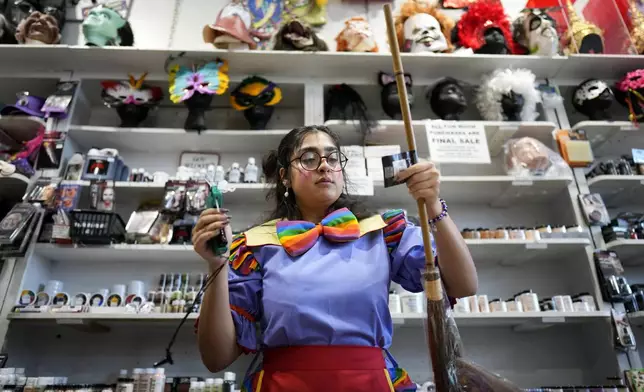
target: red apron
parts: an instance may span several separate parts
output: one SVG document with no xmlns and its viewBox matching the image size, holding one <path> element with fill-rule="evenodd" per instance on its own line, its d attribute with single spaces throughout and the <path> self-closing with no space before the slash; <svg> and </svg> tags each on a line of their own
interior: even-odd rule
<svg viewBox="0 0 644 392">
<path fill-rule="evenodd" d="M 363 392 L 394 392 L 392 381 L 386 367 L 381 348 L 373 347 L 349 346 L 297 346 L 281 348 L 266 349 L 263 354 L 263 370 L 253 375 L 249 392 Z"/>
</svg>

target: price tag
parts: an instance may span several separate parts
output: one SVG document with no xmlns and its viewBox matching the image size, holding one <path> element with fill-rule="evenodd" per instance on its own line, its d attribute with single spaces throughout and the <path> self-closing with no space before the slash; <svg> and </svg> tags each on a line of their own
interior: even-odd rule
<svg viewBox="0 0 644 392">
<path fill-rule="evenodd" d="M 564 323 L 565 321 L 565 317 L 545 317 L 541 319 L 543 323 Z"/>
<path fill-rule="evenodd" d="M 637 129 L 638 128 L 634 126 L 636 125 L 631 124 L 627 124 L 629 125 L 620 126 L 620 130 L 623 131 L 636 131 Z"/>
<path fill-rule="evenodd" d="M 521 180 L 517 179 L 512 181 L 512 186 L 531 186 L 533 185 L 533 181 L 528 179 L 525 179 Z"/>
<path fill-rule="evenodd" d="M 479 123 L 466 123 L 455 121 L 430 120 L 425 123 L 431 161 L 439 163 L 478 164 L 487 164 L 491 163 L 490 153 L 484 126 Z"/>
<path fill-rule="evenodd" d="M 500 131 L 511 132 L 515 132 L 519 130 L 519 126 L 517 125 L 502 125 L 498 127 Z"/>
<path fill-rule="evenodd" d="M 644 163 L 644 149 L 632 149 L 632 154 L 634 162 L 634 163 L 639 164 L 640 164 Z"/>
<path fill-rule="evenodd" d="M 547 249 L 548 245 L 547 243 L 537 242 L 533 242 L 535 243 L 530 243 L 526 244 L 526 249 Z"/>
<path fill-rule="evenodd" d="M 56 323 L 60 325 L 81 325 L 83 324 L 83 320 L 81 319 L 66 319 L 62 318 L 64 319 L 56 319 Z"/>
</svg>

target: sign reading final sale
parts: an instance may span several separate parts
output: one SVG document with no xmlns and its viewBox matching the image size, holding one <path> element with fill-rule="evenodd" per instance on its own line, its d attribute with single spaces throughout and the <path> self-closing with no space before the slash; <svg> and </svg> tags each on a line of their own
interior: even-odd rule
<svg viewBox="0 0 644 392">
<path fill-rule="evenodd" d="M 491 161 L 487 142 L 485 129 L 482 124 L 470 123 L 463 123 L 454 121 L 431 120 L 426 122 L 426 130 L 429 147 L 430 158 L 433 162 L 440 163 L 483 164 L 489 164 Z"/>
</svg>

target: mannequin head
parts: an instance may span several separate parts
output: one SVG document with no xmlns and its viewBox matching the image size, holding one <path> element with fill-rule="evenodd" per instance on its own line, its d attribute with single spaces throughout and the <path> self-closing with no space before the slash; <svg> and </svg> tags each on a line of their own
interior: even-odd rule
<svg viewBox="0 0 644 392">
<path fill-rule="evenodd" d="M 607 84 L 601 80 L 593 79 L 588 79 L 580 84 L 574 89 L 572 99 L 573 107 L 579 112 L 583 114 L 592 120 L 606 120 L 610 119 L 610 115 L 608 111 L 612 104 L 614 99 L 613 93 Z"/>
<path fill-rule="evenodd" d="M 361 215 L 357 203 L 344 192 L 345 184 L 345 174 L 343 169 L 346 164 L 346 158 L 340 151 L 339 137 L 324 126 L 307 126 L 294 129 L 283 138 L 277 150 L 271 151 L 264 160 L 263 171 L 268 182 L 276 186 L 270 192 L 268 197 L 275 200 L 275 208 L 271 215 L 271 219 L 283 218 L 294 219 L 304 219 L 317 222 L 332 210 L 345 207 L 350 209 L 359 219 Z M 327 156 L 327 159 L 319 159 L 318 156 Z"/>
<path fill-rule="evenodd" d="M 546 9 L 524 9 L 521 13 L 513 22 L 513 37 L 516 44 L 527 54 L 550 56 L 558 54 L 559 50 L 559 40 L 554 19 L 548 14 Z"/>
<path fill-rule="evenodd" d="M 101 82 L 103 89 L 101 94 L 104 104 L 109 107 L 115 107 L 118 114 L 122 122 L 120 127 L 137 127 L 140 123 L 146 119 L 150 109 L 157 106 L 163 97 L 162 90 L 158 87 L 154 87 L 148 86 L 143 83 L 147 74 L 145 74 L 137 80 L 131 74 L 129 77 L 129 82 L 105 81 Z"/>
<path fill-rule="evenodd" d="M 495 0 L 478 0 L 469 6 L 467 10 L 461 17 L 457 23 L 454 36 L 459 46 L 472 49 L 474 53 L 491 54 L 511 54 L 515 53 L 514 43 L 512 39 L 511 26 L 502 4 Z"/>
<path fill-rule="evenodd" d="M 407 52 L 448 52 L 452 50 L 452 45 L 449 38 L 455 23 L 443 14 L 433 7 L 423 3 L 414 1 L 410 1 L 402 4 L 399 14 L 395 20 L 395 26 L 399 45 L 402 51 Z"/>
<path fill-rule="evenodd" d="M 281 89 L 271 82 L 263 78 L 257 76 L 253 76 L 243 80 L 231 94 L 230 98 L 231 106 L 236 110 L 243 111 L 245 117 L 253 129 L 265 129 L 268 122 L 272 116 L 274 110 L 274 106 L 281 101 L 282 97 Z"/>
<path fill-rule="evenodd" d="M 438 83 L 433 89 L 430 96 L 428 95 L 430 101 L 430 105 L 434 113 L 444 120 L 460 120 L 460 115 L 467 109 L 467 101 L 462 86 L 458 80 L 451 78 L 445 78 Z"/>
<path fill-rule="evenodd" d="M 129 24 L 119 13 L 107 7 L 99 6 L 90 10 L 87 17 L 83 22 L 82 29 L 88 46 L 132 46 L 134 41 L 133 33 Z"/>
<path fill-rule="evenodd" d="M 401 111 L 400 100 L 398 94 L 398 89 L 395 78 L 393 75 L 380 71 L 378 80 L 381 87 L 381 103 L 383 111 L 390 117 L 394 119 L 401 116 Z M 413 107 L 414 98 L 411 91 L 413 83 L 411 75 L 406 73 L 404 76 L 408 99 L 410 107 Z"/>
<path fill-rule="evenodd" d="M 17 29 L 16 34 L 16 38 L 19 43 L 28 44 L 56 44 L 60 42 L 61 38 L 57 20 L 53 16 L 41 13 L 37 11 L 31 14 L 25 19 L 22 20 Z"/>
<path fill-rule="evenodd" d="M 327 44 L 308 26 L 297 20 L 291 20 L 293 21 L 285 22 L 275 36 L 274 50 L 305 51 L 327 51 L 328 49 Z"/>
<path fill-rule="evenodd" d="M 363 17 L 354 17 L 345 21 L 345 27 L 336 37 L 337 47 L 336 51 L 361 52 L 378 52 L 378 48 L 374 34 L 367 20 Z"/>
<path fill-rule="evenodd" d="M 541 101 L 540 94 L 535 86 L 536 78 L 532 72 L 526 69 L 499 69 L 484 77 L 476 93 L 476 104 L 483 119 L 490 121 L 533 121 L 540 115 L 537 111 L 537 103 Z"/>
</svg>

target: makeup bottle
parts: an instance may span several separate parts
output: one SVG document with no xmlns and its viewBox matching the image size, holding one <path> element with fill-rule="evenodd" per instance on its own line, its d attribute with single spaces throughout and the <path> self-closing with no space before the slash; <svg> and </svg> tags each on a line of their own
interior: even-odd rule
<svg viewBox="0 0 644 392">
<path fill-rule="evenodd" d="M 234 372 L 225 372 L 224 375 L 223 392 L 234 392 L 235 383 L 236 375 Z"/>
</svg>

